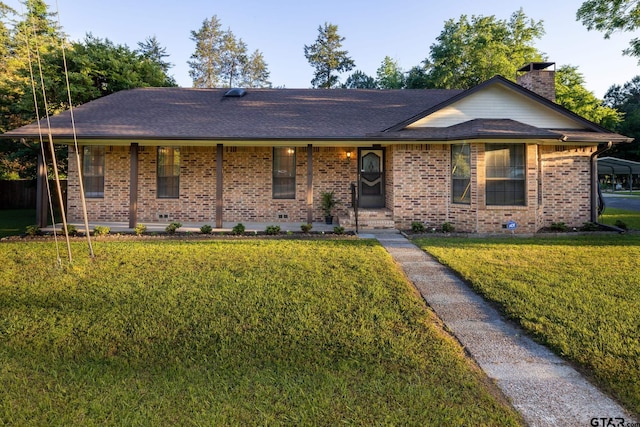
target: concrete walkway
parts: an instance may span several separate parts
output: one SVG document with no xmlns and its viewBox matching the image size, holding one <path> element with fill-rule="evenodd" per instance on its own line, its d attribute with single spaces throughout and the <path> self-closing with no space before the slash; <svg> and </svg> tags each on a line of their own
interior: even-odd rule
<svg viewBox="0 0 640 427">
<path fill-rule="evenodd" d="M 612 418 L 615 425 L 620 424 L 616 417 L 625 419 L 625 423 L 635 422 L 620 406 L 593 386 L 571 366 L 547 349 L 528 338 L 520 329 L 509 322 L 449 270 L 397 232 L 377 232 L 359 237 L 375 237 L 403 269 L 427 303 L 444 322 L 476 362 L 504 393 L 530 426 L 574 426 L 607 425 L 590 423 L 592 418 Z"/>
</svg>

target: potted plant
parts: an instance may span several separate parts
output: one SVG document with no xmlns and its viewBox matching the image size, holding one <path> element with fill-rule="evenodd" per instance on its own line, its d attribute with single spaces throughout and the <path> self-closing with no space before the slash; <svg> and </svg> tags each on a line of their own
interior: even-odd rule
<svg viewBox="0 0 640 427">
<path fill-rule="evenodd" d="M 321 205 L 325 218 L 325 224 L 332 224 L 333 220 L 332 211 L 334 207 L 338 204 L 338 202 L 334 195 L 334 192 L 321 192 Z"/>
</svg>

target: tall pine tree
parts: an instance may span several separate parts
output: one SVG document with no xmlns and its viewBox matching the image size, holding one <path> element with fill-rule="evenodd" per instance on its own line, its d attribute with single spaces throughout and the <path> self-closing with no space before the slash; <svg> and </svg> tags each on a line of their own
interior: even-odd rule
<svg viewBox="0 0 640 427">
<path fill-rule="evenodd" d="M 399 66 L 397 62 L 388 56 L 386 56 L 377 70 L 377 80 L 378 86 L 382 89 L 402 89 L 405 85 L 405 78 L 402 70 Z"/>
<path fill-rule="evenodd" d="M 160 66 L 164 73 L 168 76 L 169 69 L 173 67 L 174 64 L 163 59 L 170 56 L 166 51 L 166 47 L 164 47 L 160 44 L 155 35 L 149 37 L 143 42 L 138 42 L 138 49 L 134 52 L 142 57 L 151 61 Z M 168 77 L 172 83 L 176 81 L 172 77 Z"/>
<path fill-rule="evenodd" d="M 266 87 L 270 86 L 268 69 L 262 53 L 257 50 L 251 55 L 247 55 L 247 44 L 241 39 L 237 38 L 230 29 L 223 31 L 219 19 L 214 15 L 211 19 L 205 20 L 199 30 L 191 32 L 191 40 L 196 43 L 195 51 L 188 62 L 190 68 L 189 74 L 193 81 L 193 87 L 206 88 L 222 86 L 231 87 L 235 84 L 248 87 Z"/>
<path fill-rule="evenodd" d="M 318 88 L 332 88 L 339 85 L 339 78 L 337 73 L 346 72 L 351 70 L 355 67 L 355 63 L 348 55 L 348 51 L 341 50 L 342 42 L 346 39 L 338 34 L 338 26 L 333 24 L 325 23 L 324 26 L 318 26 L 318 36 L 314 44 L 304 46 L 304 53 L 311 66 L 315 69 L 314 77 L 311 81 L 312 86 Z"/>
</svg>

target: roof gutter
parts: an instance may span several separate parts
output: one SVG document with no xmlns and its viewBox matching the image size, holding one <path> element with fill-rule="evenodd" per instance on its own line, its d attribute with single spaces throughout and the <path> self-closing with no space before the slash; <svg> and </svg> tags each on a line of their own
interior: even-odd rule
<svg viewBox="0 0 640 427">
<path fill-rule="evenodd" d="M 608 150 L 612 147 L 612 141 L 608 141 L 605 146 L 596 150 L 590 157 L 591 188 L 591 222 L 597 224 L 598 216 L 598 202 L 600 201 L 602 207 L 604 210 L 604 202 L 601 195 L 599 185 L 597 166 L 597 159 L 598 155 Z"/>
</svg>

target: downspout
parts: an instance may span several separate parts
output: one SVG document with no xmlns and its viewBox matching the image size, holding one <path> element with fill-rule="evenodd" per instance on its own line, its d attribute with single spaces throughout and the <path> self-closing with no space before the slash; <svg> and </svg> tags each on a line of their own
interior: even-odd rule
<svg viewBox="0 0 640 427">
<path fill-rule="evenodd" d="M 598 155 L 610 149 L 613 143 L 610 140 L 605 146 L 596 150 L 590 157 L 591 183 L 591 222 L 597 224 L 598 218 L 598 202 L 600 202 L 604 210 L 604 201 L 600 192 L 598 174 L 597 159 Z"/>
</svg>

